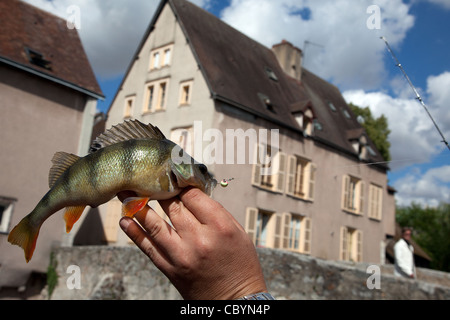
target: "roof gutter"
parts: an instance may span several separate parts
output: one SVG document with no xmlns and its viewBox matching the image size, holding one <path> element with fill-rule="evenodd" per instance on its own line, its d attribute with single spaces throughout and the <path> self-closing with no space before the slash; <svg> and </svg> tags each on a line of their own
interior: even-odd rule
<svg viewBox="0 0 450 320">
<path fill-rule="evenodd" d="M 6 58 L 4 57 L 0 57 L 0 62 L 2 62 L 13 67 L 17 68 L 30 73 L 38 76 L 45 79 L 59 84 L 69 88 L 80 92 L 84 94 L 99 100 L 105 100 L 104 96 L 94 92 L 72 83 L 53 76 L 39 71 L 35 69 Z"/>
</svg>

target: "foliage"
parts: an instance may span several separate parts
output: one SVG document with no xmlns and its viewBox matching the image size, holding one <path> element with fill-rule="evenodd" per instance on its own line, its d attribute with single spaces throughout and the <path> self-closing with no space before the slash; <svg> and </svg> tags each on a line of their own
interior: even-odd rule
<svg viewBox="0 0 450 320">
<path fill-rule="evenodd" d="M 407 207 L 398 207 L 396 218 L 398 223 L 402 226 L 408 226 L 413 228 L 412 238 L 429 254 L 432 259 L 430 267 L 434 269 L 450 272 L 450 204 L 446 203 L 442 203 L 437 207 L 423 207 L 418 204 L 414 203 Z"/>
<path fill-rule="evenodd" d="M 58 275 L 56 271 L 57 263 L 57 262 L 54 256 L 54 255 L 53 251 L 50 256 L 50 263 L 47 269 L 47 278 L 48 294 L 48 298 L 49 300 L 58 282 Z"/>
<path fill-rule="evenodd" d="M 375 145 L 383 157 L 385 161 L 390 161 L 391 159 L 389 148 L 390 148 L 390 142 L 388 141 L 388 137 L 391 131 L 389 130 L 388 125 L 387 118 L 383 115 L 377 118 L 374 118 L 369 108 L 368 107 L 362 108 L 357 106 L 350 103 L 349 106 L 353 112 L 357 117 L 362 117 L 363 121 L 362 125 L 366 131 L 368 135 Z"/>
</svg>

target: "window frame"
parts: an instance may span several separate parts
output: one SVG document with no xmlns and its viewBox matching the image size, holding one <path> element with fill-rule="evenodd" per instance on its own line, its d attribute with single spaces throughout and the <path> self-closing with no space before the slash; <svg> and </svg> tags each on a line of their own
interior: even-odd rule
<svg viewBox="0 0 450 320">
<path fill-rule="evenodd" d="M 246 209 L 245 226 L 245 230 L 252 240 L 253 244 L 257 247 L 264 247 L 292 251 L 307 254 L 311 254 L 311 218 L 305 216 L 283 212 L 279 213 L 261 209 L 248 207 Z M 291 230 L 291 225 L 292 221 L 297 221 L 300 226 L 298 242 L 298 247 L 292 246 L 293 240 Z"/>
<path fill-rule="evenodd" d="M 134 93 L 133 95 L 129 95 L 125 97 L 124 104 L 124 111 L 123 115 L 124 119 L 132 118 L 135 106 L 135 102 L 136 96 Z"/>
<path fill-rule="evenodd" d="M 354 176 L 350 175 L 343 175 L 342 184 L 342 197 L 341 206 L 344 211 L 359 215 L 363 215 L 364 211 L 365 199 L 365 184 L 363 180 Z"/>
<path fill-rule="evenodd" d="M 181 81 L 180 83 L 179 90 L 179 101 L 178 103 L 180 107 L 183 106 L 187 106 L 191 105 L 192 94 L 193 90 L 193 80 L 192 79 L 190 80 Z M 185 88 L 187 87 L 189 91 L 187 99 L 186 100 L 185 93 L 184 88 Z"/>
<path fill-rule="evenodd" d="M 0 234 L 7 234 L 9 230 L 12 217 L 14 209 L 15 201 L 16 203 L 17 199 L 6 197 L 0 196 L 0 206 L 4 208 L 0 216 Z"/>
<path fill-rule="evenodd" d="M 375 220 L 381 221 L 382 219 L 382 215 L 383 193 L 383 189 L 381 186 L 371 183 L 369 186 L 368 208 L 368 217 Z"/>
<path fill-rule="evenodd" d="M 173 57 L 173 50 L 174 44 L 173 43 L 152 49 L 150 52 L 149 66 L 148 70 L 151 71 L 158 70 L 167 67 L 171 66 Z M 154 58 L 157 56 L 157 59 Z M 169 56 L 168 60 L 167 56 Z M 169 52 L 169 54 L 166 53 Z"/>
<path fill-rule="evenodd" d="M 168 101 L 168 94 L 170 82 L 170 77 L 167 77 L 156 80 L 150 81 L 145 84 L 144 95 L 144 101 L 142 109 L 142 114 L 152 113 L 164 111 L 166 110 Z M 150 88 L 152 88 L 152 99 L 150 102 Z M 163 84 L 164 86 L 164 94 L 163 96 L 162 89 Z"/>
<path fill-rule="evenodd" d="M 362 230 L 345 226 L 340 227 L 340 240 L 339 245 L 340 243 L 339 254 L 339 260 L 346 261 L 359 262 L 363 262 L 363 234 Z"/>
<path fill-rule="evenodd" d="M 290 196 L 300 199 L 310 201 L 314 201 L 314 193 L 316 174 L 317 168 L 316 164 L 309 159 L 296 155 L 288 155 L 288 168 L 286 172 L 286 193 Z M 301 162 L 301 168 L 299 162 Z"/>
</svg>

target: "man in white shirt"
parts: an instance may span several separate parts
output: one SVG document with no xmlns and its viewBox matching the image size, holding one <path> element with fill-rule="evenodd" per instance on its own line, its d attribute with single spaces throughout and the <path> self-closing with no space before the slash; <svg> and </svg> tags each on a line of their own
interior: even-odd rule
<svg viewBox="0 0 450 320">
<path fill-rule="evenodd" d="M 416 278 L 415 266 L 414 261 L 414 247 L 410 244 L 411 236 L 411 229 L 406 227 L 402 228 L 402 238 L 398 240 L 394 246 L 395 261 L 395 265 L 394 274 L 397 276 L 401 276 L 412 279 Z"/>
</svg>

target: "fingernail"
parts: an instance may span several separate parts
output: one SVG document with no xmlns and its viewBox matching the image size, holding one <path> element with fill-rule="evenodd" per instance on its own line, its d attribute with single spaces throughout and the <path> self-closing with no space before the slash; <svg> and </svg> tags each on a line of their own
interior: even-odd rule
<svg viewBox="0 0 450 320">
<path fill-rule="evenodd" d="M 123 216 L 119 222 L 119 224 L 122 229 L 122 230 L 126 231 L 126 230 L 130 224 L 130 221 L 126 218 L 124 217 Z"/>
</svg>

